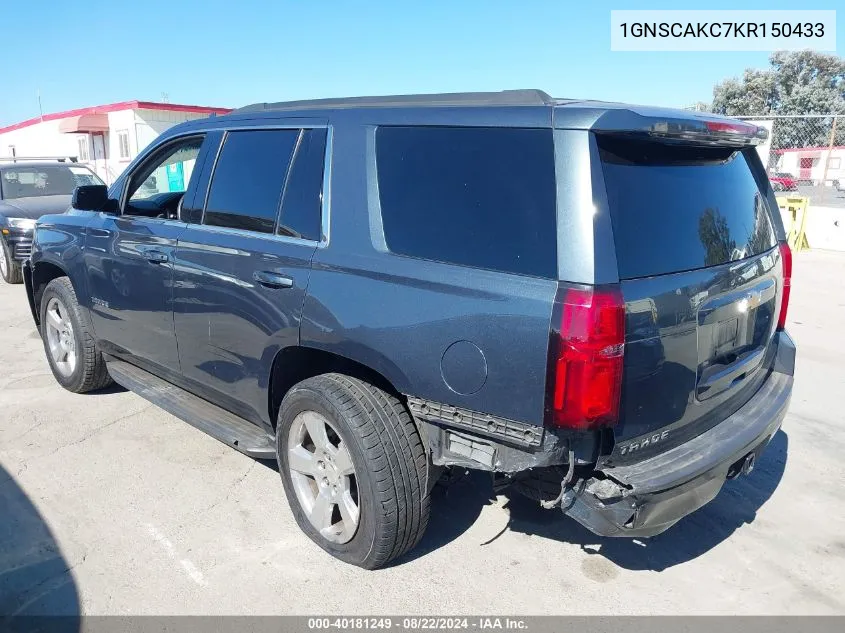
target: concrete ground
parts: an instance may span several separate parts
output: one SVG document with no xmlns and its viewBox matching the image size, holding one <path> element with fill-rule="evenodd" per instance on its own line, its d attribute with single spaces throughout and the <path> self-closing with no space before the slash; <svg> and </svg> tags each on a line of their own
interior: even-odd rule
<svg viewBox="0 0 845 633">
<path fill-rule="evenodd" d="M 729 482 L 716 500 L 658 537 L 643 541 L 600 539 L 556 511 L 545 511 L 520 498 L 495 497 L 485 476 L 471 477 L 434 496 L 432 523 L 420 547 L 388 570 L 368 572 L 335 561 L 310 542 L 295 526 L 275 468 L 240 454 L 127 392 L 114 389 L 97 395 L 75 395 L 60 389 L 51 375 L 29 313 L 23 287 L 0 284 L 0 613 L 173 614 L 602 614 L 631 613 L 845 614 L 845 502 L 843 397 L 845 385 L 845 253 L 797 253 L 789 327 L 800 348 L 792 410 L 752 476 Z"/>
</svg>

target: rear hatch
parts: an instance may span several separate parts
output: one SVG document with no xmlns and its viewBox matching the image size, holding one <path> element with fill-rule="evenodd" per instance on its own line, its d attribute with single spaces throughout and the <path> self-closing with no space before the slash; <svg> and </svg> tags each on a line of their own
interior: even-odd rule
<svg viewBox="0 0 845 633">
<path fill-rule="evenodd" d="M 595 133 L 613 229 L 620 284 L 625 305 L 625 347 L 620 421 L 614 428 L 615 443 L 611 460 L 618 464 L 637 461 L 682 443 L 719 423 L 749 400 L 769 372 L 774 352 L 772 342 L 777 323 L 782 279 L 775 225 L 760 174 L 762 170 L 755 148 L 695 143 L 618 133 Z"/>
</svg>

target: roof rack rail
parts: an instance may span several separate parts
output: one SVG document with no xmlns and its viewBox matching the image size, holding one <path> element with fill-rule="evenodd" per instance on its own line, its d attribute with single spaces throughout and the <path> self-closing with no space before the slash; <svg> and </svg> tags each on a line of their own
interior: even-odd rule
<svg viewBox="0 0 845 633">
<path fill-rule="evenodd" d="M 78 156 L 12 156 L 10 157 L 0 157 L 0 161 L 17 163 L 18 162 L 48 161 L 67 162 L 78 163 Z"/>
<path fill-rule="evenodd" d="M 507 90 L 496 92 L 480 92 L 371 96 L 321 99 L 270 103 L 256 103 L 236 109 L 231 114 L 277 110 L 300 109 L 322 109 L 358 107 L 449 106 L 470 106 L 549 105 L 555 101 L 550 95 L 539 89 L 524 89 L 520 90 Z"/>
</svg>

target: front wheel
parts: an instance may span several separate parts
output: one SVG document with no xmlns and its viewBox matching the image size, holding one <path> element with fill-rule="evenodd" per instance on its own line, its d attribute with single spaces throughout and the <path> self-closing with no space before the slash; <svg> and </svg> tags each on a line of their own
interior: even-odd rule
<svg viewBox="0 0 845 633">
<path fill-rule="evenodd" d="M 277 457 L 285 491 L 298 525 L 315 543 L 340 560 L 369 569 L 381 567 L 414 547 L 419 541 L 427 526 L 430 508 L 427 455 L 415 424 L 405 406 L 394 396 L 366 382 L 345 375 L 332 373 L 309 378 L 293 387 L 281 403 L 277 427 Z"/>
<path fill-rule="evenodd" d="M 6 283 L 13 284 L 19 284 L 23 282 L 21 266 L 12 256 L 11 250 L 8 247 L 1 239 L 0 242 L 0 275 Z"/>
<path fill-rule="evenodd" d="M 59 277 L 49 282 L 42 295 L 40 311 L 41 334 L 48 361 L 54 377 L 64 388 L 76 393 L 83 393 L 103 388 L 112 383 L 105 362 L 95 344 L 94 339 L 81 314 L 73 286 L 67 277 Z"/>
</svg>

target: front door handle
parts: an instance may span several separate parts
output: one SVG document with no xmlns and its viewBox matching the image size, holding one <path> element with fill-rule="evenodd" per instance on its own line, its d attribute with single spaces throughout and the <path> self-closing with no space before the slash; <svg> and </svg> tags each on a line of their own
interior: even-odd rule
<svg viewBox="0 0 845 633">
<path fill-rule="evenodd" d="M 290 288 L 293 287 L 293 280 L 289 277 L 280 274 L 267 271 L 256 271 L 253 275 L 254 280 L 266 287 L 276 289 Z"/>
<path fill-rule="evenodd" d="M 169 258 L 167 253 L 157 250 L 152 249 L 145 252 L 145 258 L 152 263 L 164 263 L 168 262 Z"/>
</svg>

